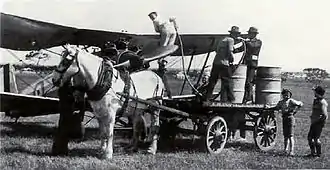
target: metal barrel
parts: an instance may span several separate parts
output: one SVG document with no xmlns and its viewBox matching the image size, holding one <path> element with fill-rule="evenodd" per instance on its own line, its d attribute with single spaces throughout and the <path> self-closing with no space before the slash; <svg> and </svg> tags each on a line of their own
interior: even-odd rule
<svg viewBox="0 0 330 170">
<path fill-rule="evenodd" d="M 236 71 L 235 69 L 231 78 L 233 83 L 232 89 L 233 87 L 233 92 L 235 99 L 233 102 L 234 103 L 242 103 L 243 101 L 245 89 L 245 83 L 246 79 L 247 67 L 246 65 L 235 65 Z"/>
<path fill-rule="evenodd" d="M 281 89 L 281 68 L 279 67 L 258 67 L 257 69 L 256 82 L 256 104 L 263 104 L 276 105 L 279 100 L 280 100 L 281 96 L 280 97 Z"/>
</svg>

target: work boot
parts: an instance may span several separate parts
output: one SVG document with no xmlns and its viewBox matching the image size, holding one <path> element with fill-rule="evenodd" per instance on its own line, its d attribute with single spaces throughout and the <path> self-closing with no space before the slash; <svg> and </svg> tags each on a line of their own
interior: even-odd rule
<svg viewBox="0 0 330 170">
<path fill-rule="evenodd" d="M 153 140 L 148 148 L 147 153 L 154 155 L 156 154 L 157 148 L 157 140 L 155 140 L 157 139 Z"/>
<path fill-rule="evenodd" d="M 307 154 L 307 157 L 312 157 L 316 156 L 316 149 L 315 151 L 316 147 L 314 143 L 315 142 L 309 142 L 309 144 L 311 152 L 308 156 Z"/>
<path fill-rule="evenodd" d="M 319 157 L 321 156 L 321 144 L 319 143 L 317 143 L 315 147 L 316 149 L 316 156 Z"/>
</svg>

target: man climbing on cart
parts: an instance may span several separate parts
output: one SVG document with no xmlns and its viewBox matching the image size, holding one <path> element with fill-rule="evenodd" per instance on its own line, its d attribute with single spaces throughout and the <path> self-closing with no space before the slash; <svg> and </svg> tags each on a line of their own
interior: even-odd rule
<svg viewBox="0 0 330 170">
<path fill-rule="evenodd" d="M 258 62 L 260 50 L 262 45 L 262 41 L 256 37 L 259 33 L 257 28 L 255 27 L 250 27 L 248 31 L 248 38 L 244 40 L 246 45 L 246 49 L 242 45 L 241 47 L 234 50 L 234 53 L 243 52 L 241 51 L 247 50 L 243 59 L 243 64 L 247 64 L 247 70 L 245 86 L 245 91 L 243 101 L 243 103 L 254 103 L 253 96 L 253 87 L 255 83 L 255 79 L 256 71 L 258 66 Z M 244 142 L 246 141 L 246 137 L 245 126 L 246 122 L 245 119 L 241 119 L 238 124 L 240 124 L 238 126 L 240 130 L 240 137 L 239 141 Z"/>
<path fill-rule="evenodd" d="M 172 98 L 171 92 L 168 82 L 166 74 L 167 69 L 166 68 L 166 64 L 168 63 L 165 59 L 161 59 L 159 60 L 158 61 L 158 66 L 159 66 L 156 72 L 162 79 L 164 83 L 166 90 L 167 96 L 170 98 Z"/>
<path fill-rule="evenodd" d="M 235 99 L 233 94 L 233 90 L 232 88 L 233 84 L 231 79 L 232 73 L 232 68 L 234 57 L 233 58 L 234 50 L 234 46 L 235 42 L 238 42 L 238 37 L 240 34 L 239 27 L 235 26 L 232 26 L 231 30 L 229 30 L 230 34 L 229 36 L 217 42 L 216 51 L 216 55 L 214 59 L 208 86 L 206 87 L 207 91 L 206 95 L 204 99 L 207 103 L 212 97 L 212 94 L 215 86 L 220 76 L 221 82 L 221 102 L 227 102 L 231 103 Z"/>
</svg>

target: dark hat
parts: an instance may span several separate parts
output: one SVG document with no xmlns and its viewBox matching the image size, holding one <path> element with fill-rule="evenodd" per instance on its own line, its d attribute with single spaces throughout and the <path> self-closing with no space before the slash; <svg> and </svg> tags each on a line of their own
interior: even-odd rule
<svg viewBox="0 0 330 170">
<path fill-rule="evenodd" d="M 108 41 L 108 42 L 105 43 L 103 49 L 105 50 L 116 49 L 116 45 L 113 43 Z"/>
<path fill-rule="evenodd" d="M 129 42 L 124 38 L 120 38 L 114 42 L 118 50 L 119 49 L 124 49 L 128 48 L 128 46 Z"/>
<path fill-rule="evenodd" d="M 152 14 L 158 15 L 157 12 L 154 11 L 148 14 L 148 16 L 154 15 Z"/>
<path fill-rule="evenodd" d="M 317 87 L 313 89 L 316 93 L 322 96 L 325 94 L 325 89 L 323 87 L 319 86 L 317 86 Z"/>
<path fill-rule="evenodd" d="M 255 27 L 250 27 L 248 31 L 248 33 L 259 33 L 257 28 Z"/>
<path fill-rule="evenodd" d="M 288 89 L 283 89 L 281 93 L 282 95 L 287 94 L 291 95 L 289 96 L 292 97 L 292 92 Z"/>
<path fill-rule="evenodd" d="M 242 33 L 239 31 L 239 27 L 237 26 L 232 26 L 230 31 L 229 29 L 230 34 L 231 33 Z"/>
<path fill-rule="evenodd" d="M 163 59 L 159 59 L 158 62 L 160 64 L 167 64 L 169 62 L 167 60 Z"/>
</svg>

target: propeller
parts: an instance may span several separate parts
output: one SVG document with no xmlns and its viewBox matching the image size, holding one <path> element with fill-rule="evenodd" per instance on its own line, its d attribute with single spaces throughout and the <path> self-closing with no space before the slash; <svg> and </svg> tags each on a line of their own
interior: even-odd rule
<svg viewBox="0 0 330 170">
<path fill-rule="evenodd" d="M 178 48 L 178 46 L 176 45 L 170 45 L 166 46 L 163 46 L 158 48 L 150 53 L 142 55 L 142 58 L 144 58 L 143 63 L 143 64 L 151 62 L 165 57 L 171 54 L 177 50 Z M 127 67 L 130 66 L 129 60 L 122 63 L 115 65 L 114 68 L 123 67 L 123 66 Z"/>
</svg>

